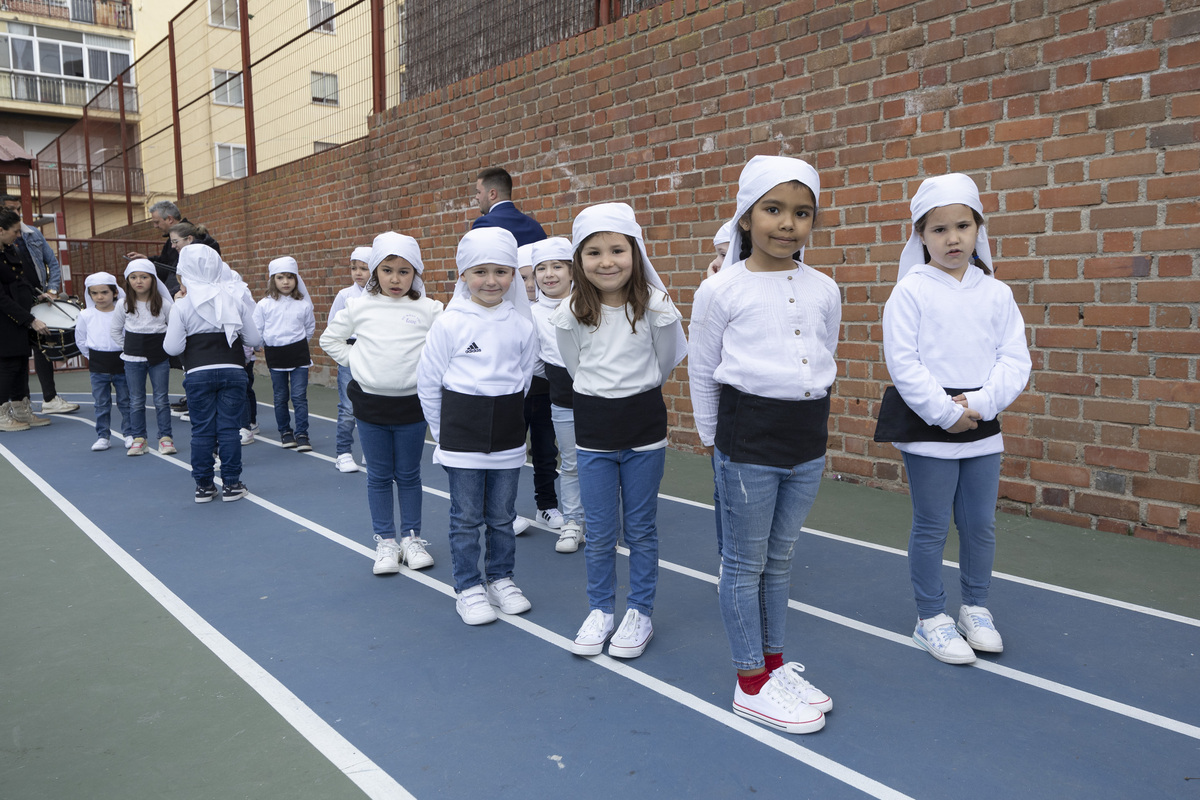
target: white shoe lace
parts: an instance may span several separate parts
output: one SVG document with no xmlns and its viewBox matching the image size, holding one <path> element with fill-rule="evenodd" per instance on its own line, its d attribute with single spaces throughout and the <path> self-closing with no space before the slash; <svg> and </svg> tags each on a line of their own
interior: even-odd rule
<svg viewBox="0 0 1200 800">
<path fill-rule="evenodd" d="M 377 534 L 373 537 L 377 543 L 377 551 L 376 560 L 379 561 L 386 557 L 391 557 L 398 558 L 399 554 L 399 546 L 394 539 L 386 539 Z"/>
<path fill-rule="evenodd" d="M 604 621 L 604 612 L 597 610 L 593 610 L 585 620 L 577 635 L 578 640 L 593 637 L 597 637 L 603 635 L 605 626 Z"/>
<path fill-rule="evenodd" d="M 428 541 L 416 536 L 405 537 L 404 548 L 407 557 L 410 558 L 417 554 L 429 555 L 424 547 L 430 543 Z"/>
<path fill-rule="evenodd" d="M 637 641 L 642 615 L 635 610 L 631 610 L 626 615 L 619 630 L 614 638 Z"/>
<path fill-rule="evenodd" d="M 811 693 L 823 694 L 800 674 L 806 669 L 803 664 L 796 662 L 788 662 L 774 672 L 772 677 L 777 677 L 796 697 L 807 703 Z"/>
</svg>

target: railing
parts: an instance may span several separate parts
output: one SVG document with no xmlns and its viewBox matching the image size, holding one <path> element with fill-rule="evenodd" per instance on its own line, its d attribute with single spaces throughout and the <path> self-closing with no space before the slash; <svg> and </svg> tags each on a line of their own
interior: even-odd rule
<svg viewBox="0 0 1200 800">
<path fill-rule="evenodd" d="M 0 99 L 82 107 L 96 99 L 91 108 L 118 112 L 120 101 L 115 89 L 103 92 L 108 83 L 98 81 L 94 82 L 81 79 L 38 75 L 8 71 L 0 71 Z M 136 87 L 125 86 L 125 113 L 137 113 L 138 101 Z"/>
<path fill-rule="evenodd" d="M 62 163 L 60 171 L 60 165 L 51 161 L 38 161 L 38 180 L 42 191 L 66 194 L 74 192 L 88 192 L 86 165 Z M 119 166 L 94 166 L 91 171 L 93 193 L 103 193 L 124 195 L 126 190 L 125 182 L 126 170 Z M 145 195 L 144 176 L 142 169 L 130 167 L 128 171 L 131 195 Z M 62 177 L 62 186 L 58 185 L 60 173 Z"/>
<path fill-rule="evenodd" d="M 126 30 L 133 30 L 133 16 L 130 4 L 119 0 L 47 0 L 0 0 L 0 11 L 21 13 L 49 18 L 118 28 Z"/>
</svg>

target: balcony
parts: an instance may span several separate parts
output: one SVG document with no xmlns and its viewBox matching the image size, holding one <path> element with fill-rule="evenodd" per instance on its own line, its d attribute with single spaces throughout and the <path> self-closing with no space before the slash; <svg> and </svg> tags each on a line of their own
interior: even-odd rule
<svg viewBox="0 0 1200 800">
<path fill-rule="evenodd" d="M 0 70 L 0 101 L 9 100 L 79 107 L 90 104 L 89 111 L 102 110 L 120 112 L 120 99 L 115 85 L 104 92 L 109 83 L 73 78 L 39 75 Z M 125 114 L 136 114 L 138 110 L 138 96 L 135 86 L 125 86 L 124 91 Z"/>
<path fill-rule="evenodd" d="M 88 172 L 85 164 L 61 163 L 62 189 L 59 183 L 59 166 L 56 162 L 38 160 L 38 181 L 43 197 L 61 194 L 70 195 L 77 192 L 86 194 L 88 190 L 87 179 Z M 91 189 L 94 194 L 111 194 L 124 196 L 126 189 L 126 172 L 121 166 L 93 166 L 91 170 Z M 129 172 L 129 188 L 132 195 L 145 195 L 143 169 L 130 167 Z"/>
<path fill-rule="evenodd" d="M 0 0 L 0 11 L 14 12 L 53 19 L 105 26 L 127 30 L 133 30 L 133 16 L 130 4 L 119 0 Z"/>
</svg>

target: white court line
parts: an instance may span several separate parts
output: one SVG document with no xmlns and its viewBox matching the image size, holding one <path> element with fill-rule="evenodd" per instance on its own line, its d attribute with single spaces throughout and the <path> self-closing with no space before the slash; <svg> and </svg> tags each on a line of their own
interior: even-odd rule
<svg viewBox="0 0 1200 800">
<path fill-rule="evenodd" d="M 294 728 L 369 797 L 375 800 L 416 800 L 409 792 L 316 714 L 285 686 L 218 631 L 115 542 L 89 518 L 7 448 L 0 444 L 0 454 L 71 520 L 141 587 L 254 690 Z"/>
</svg>

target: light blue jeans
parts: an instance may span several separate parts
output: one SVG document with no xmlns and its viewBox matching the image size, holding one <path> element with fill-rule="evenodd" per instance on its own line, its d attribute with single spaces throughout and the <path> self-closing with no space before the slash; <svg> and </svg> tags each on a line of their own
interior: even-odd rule
<svg viewBox="0 0 1200 800">
<path fill-rule="evenodd" d="M 130 421 L 131 435 L 136 438 L 147 438 L 146 399 L 146 379 L 150 380 L 156 416 L 157 438 L 172 436 L 172 429 L 169 394 L 170 363 L 165 360 L 153 365 L 146 361 L 124 361 L 130 406 Z"/>
<path fill-rule="evenodd" d="M 722 518 L 722 574 L 720 582 L 720 607 L 736 670 L 753 670 L 765 666 L 764 653 L 783 653 L 794 547 L 817 494 L 825 462 L 824 456 L 797 465 L 791 469 L 733 462 L 718 449 L 714 449 L 713 462 Z"/>
<path fill-rule="evenodd" d="M 565 520 L 573 520 L 581 524 L 584 522 L 584 512 L 581 500 L 576 448 L 573 409 L 565 408 L 551 404 L 551 415 L 560 458 L 559 471 L 560 478 L 559 495 L 562 506 L 561 510 Z"/>
<path fill-rule="evenodd" d="M 115 390 L 118 410 L 121 415 L 121 436 L 132 436 L 130 398 L 126 376 L 122 373 L 110 374 L 106 373 L 90 372 L 90 376 L 95 416 L 95 428 L 98 439 L 110 439 L 110 429 L 112 393 Z"/>
<path fill-rule="evenodd" d="M 456 593 L 483 584 L 484 576 L 489 583 L 513 576 L 516 546 L 513 525 L 520 469 L 469 469 L 445 467 L 449 480 L 450 508 L 449 540 L 452 558 L 452 569 Z M 484 574 L 479 569 L 480 548 L 479 526 L 485 526 L 486 555 Z M 376 469 L 372 459 L 371 470 Z"/>
<path fill-rule="evenodd" d="M 335 446 L 336 444 L 336 455 L 351 454 L 356 419 L 353 414 L 353 406 L 347 395 L 347 387 L 353 378 L 350 368 L 339 365 L 337 372 L 338 401 Z"/>
<path fill-rule="evenodd" d="M 624 541 L 630 552 L 629 560 L 630 580 L 626 606 L 648 616 L 652 615 L 658 574 L 657 495 L 665 467 L 665 447 L 647 451 L 624 450 L 605 452 L 577 450 L 580 488 L 587 528 L 585 554 L 589 608 L 615 614 L 616 560 L 615 547 L 624 522 Z"/>
<path fill-rule="evenodd" d="M 963 459 L 942 459 L 902 453 L 909 484 L 913 516 L 909 547 L 910 571 L 919 618 L 925 619 L 945 612 L 946 598 L 942 576 L 942 559 L 952 513 L 959 537 L 959 551 L 961 600 L 964 605 L 986 606 L 995 551 L 995 516 L 1002 453 Z"/>
</svg>

